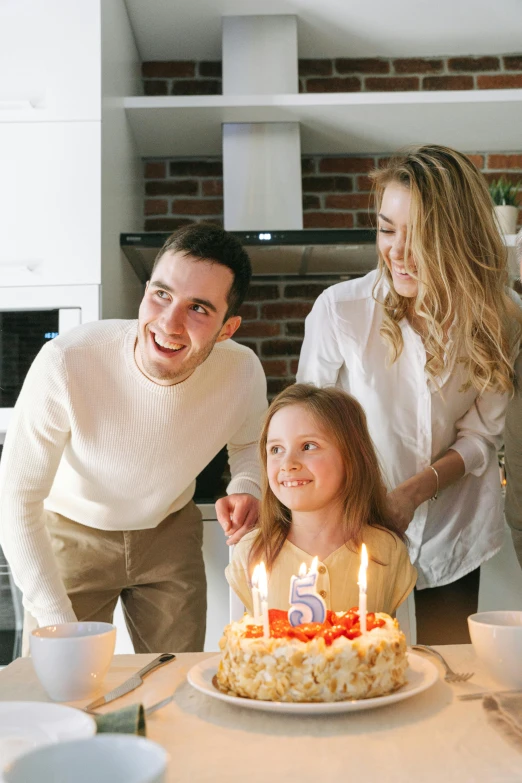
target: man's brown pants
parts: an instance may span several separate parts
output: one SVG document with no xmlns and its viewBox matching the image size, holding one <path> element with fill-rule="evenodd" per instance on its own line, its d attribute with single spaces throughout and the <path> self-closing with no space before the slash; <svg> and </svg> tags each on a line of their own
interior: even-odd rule
<svg viewBox="0 0 522 783">
<path fill-rule="evenodd" d="M 111 622 L 117 601 L 121 597 L 126 624 L 136 653 L 202 651 L 204 642 L 206 619 L 206 580 L 202 553 L 203 523 L 197 506 L 191 501 L 182 509 L 170 515 L 155 528 L 129 531 L 106 531 L 88 527 L 51 512 L 47 512 L 47 524 L 55 557 L 74 611 L 79 621 L 96 621 Z M 26 611 L 24 622 L 23 655 L 29 654 L 28 635 L 38 624 Z"/>
</svg>

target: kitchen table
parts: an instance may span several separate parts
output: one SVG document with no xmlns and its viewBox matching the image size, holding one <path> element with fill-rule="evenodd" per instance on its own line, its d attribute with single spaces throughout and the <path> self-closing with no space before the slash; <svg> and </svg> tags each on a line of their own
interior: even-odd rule
<svg viewBox="0 0 522 783">
<path fill-rule="evenodd" d="M 440 679 L 428 690 L 401 702 L 371 710 L 325 716 L 284 715 L 239 708 L 198 693 L 187 681 L 186 676 L 191 667 L 212 655 L 208 653 L 180 654 L 174 662 L 151 674 L 139 689 L 104 708 L 105 712 L 140 700 L 147 707 L 175 692 L 174 702 L 148 717 L 147 736 L 164 746 L 171 756 L 167 778 L 170 783 L 246 783 L 277 783 L 291 781 L 314 783 L 324 780 L 399 783 L 513 783 L 522 781 L 522 754 L 489 725 L 480 700 L 461 702 L 456 699 L 457 694 L 486 690 L 495 686 L 476 658 L 471 645 L 438 647 L 456 671 L 475 671 L 475 676 L 466 683 L 451 685 L 444 683 L 442 667 L 431 657 L 440 672 Z M 49 701 L 37 679 L 30 659 L 18 659 L 0 672 L 0 700 L 26 700 Z M 152 655 L 116 655 L 104 685 L 105 692 L 116 686 L 152 659 Z"/>
</svg>

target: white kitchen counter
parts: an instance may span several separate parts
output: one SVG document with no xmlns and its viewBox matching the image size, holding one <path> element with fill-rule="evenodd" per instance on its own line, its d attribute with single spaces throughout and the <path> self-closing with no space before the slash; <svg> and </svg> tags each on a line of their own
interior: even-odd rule
<svg viewBox="0 0 522 783">
<path fill-rule="evenodd" d="M 147 736 L 167 749 L 170 756 L 166 780 L 171 783 L 317 783 L 322 780 L 403 783 L 521 783 L 521 754 L 489 724 L 481 700 L 458 702 L 457 694 L 487 690 L 495 686 L 475 656 L 471 645 L 438 647 L 457 671 L 474 671 L 474 677 L 466 683 L 451 685 L 440 679 L 426 691 L 403 701 L 376 709 L 345 714 L 316 716 L 275 714 L 255 711 L 222 702 L 194 690 L 186 680 L 187 671 L 210 656 L 204 653 L 178 655 L 176 660 L 146 678 L 140 688 L 101 710 L 105 713 L 140 701 L 147 707 L 175 692 L 174 701 L 147 718 Z M 30 658 L 17 660 L 0 673 L 0 700 L 50 701 L 37 680 Z M 104 693 L 118 685 L 152 659 L 151 655 L 115 656 L 103 687 Z M 443 668 L 434 662 L 441 675 Z"/>
</svg>

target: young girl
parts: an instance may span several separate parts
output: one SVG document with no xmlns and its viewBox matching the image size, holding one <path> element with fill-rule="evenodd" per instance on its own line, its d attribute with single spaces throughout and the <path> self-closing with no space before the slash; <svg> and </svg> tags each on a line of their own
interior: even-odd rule
<svg viewBox="0 0 522 783">
<path fill-rule="evenodd" d="M 368 432 L 365 414 L 357 401 L 339 388 L 319 388 L 306 384 L 297 384 L 281 392 L 270 406 L 260 439 L 261 462 L 263 467 L 263 494 L 260 513 L 260 527 L 245 536 L 235 547 L 232 561 L 225 572 L 229 583 L 251 614 L 252 607 L 250 578 L 255 565 L 263 560 L 269 573 L 268 608 L 289 609 L 290 576 L 296 575 L 302 562 L 310 566 L 315 555 L 319 557 L 317 589 L 330 610 L 345 611 L 358 604 L 358 578 L 361 544 L 366 543 L 370 560 L 367 575 L 368 591 L 367 610 L 393 613 L 414 587 L 417 573 L 410 563 L 402 532 L 387 518 L 386 491 L 373 445 Z"/>
</svg>

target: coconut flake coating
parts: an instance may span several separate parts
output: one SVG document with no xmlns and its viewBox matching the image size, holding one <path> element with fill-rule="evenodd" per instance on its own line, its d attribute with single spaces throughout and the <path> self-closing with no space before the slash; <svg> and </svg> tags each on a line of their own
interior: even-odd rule
<svg viewBox="0 0 522 783">
<path fill-rule="evenodd" d="M 406 654 L 406 640 L 396 620 L 384 613 L 376 613 L 376 618 L 384 620 L 384 626 L 375 628 L 363 635 L 351 640 L 343 636 L 335 639 L 331 645 L 326 644 L 324 638 L 314 638 L 307 642 L 284 638 L 245 638 L 247 627 L 254 624 L 254 619 L 246 613 L 241 621 L 227 625 L 219 645 L 223 653 L 218 669 L 217 680 L 220 690 L 230 695 L 262 700 L 293 702 L 326 702 L 375 697 L 395 691 L 406 682 L 405 674 L 408 666 Z"/>
</svg>

